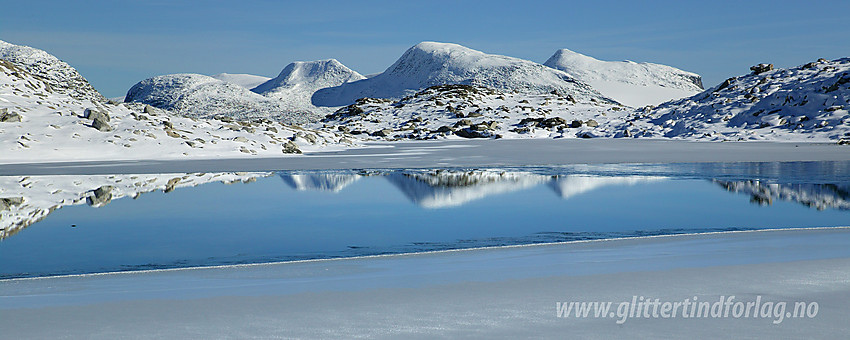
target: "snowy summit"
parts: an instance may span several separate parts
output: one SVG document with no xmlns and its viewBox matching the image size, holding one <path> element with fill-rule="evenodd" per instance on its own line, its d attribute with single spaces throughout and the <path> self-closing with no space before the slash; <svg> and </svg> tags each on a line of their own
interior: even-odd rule
<svg viewBox="0 0 850 340">
<path fill-rule="evenodd" d="M 313 104 L 319 106 L 339 106 L 352 104 L 355 100 L 366 97 L 398 99 L 432 86 L 461 84 L 483 86 L 499 90 L 514 91 L 531 94 L 541 94 L 554 92 L 562 94 L 569 94 L 580 100 L 593 98 L 605 102 L 611 101 L 587 84 L 574 78 L 565 72 L 549 68 L 543 65 L 526 60 L 505 56 L 488 54 L 459 45 L 450 43 L 422 42 L 408 49 L 397 61 L 381 74 L 370 78 L 317 91 L 313 97 Z"/>
<path fill-rule="evenodd" d="M 697 74 L 680 70 L 669 66 L 651 63 L 638 63 L 630 61 L 603 61 L 566 49 L 560 49 L 543 64 L 563 71 L 592 86 L 603 94 L 623 104 L 634 107 L 640 107 L 648 105 L 657 105 L 663 102 L 693 95 L 702 91 L 703 87 L 701 77 Z"/>
<path fill-rule="evenodd" d="M 267 97 L 282 101 L 285 105 L 301 111 L 331 113 L 334 109 L 318 108 L 312 104 L 311 99 L 314 93 L 318 90 L 324 88 L 339 86 L 349 82 L 365 79 L 362 75 L 350 69 L 335 59 L 305 62 L 301 61 L 291 63 L 284 68 L 276 78 L 267 81 L 253 88 L 252 91 Z"/>
</svg>

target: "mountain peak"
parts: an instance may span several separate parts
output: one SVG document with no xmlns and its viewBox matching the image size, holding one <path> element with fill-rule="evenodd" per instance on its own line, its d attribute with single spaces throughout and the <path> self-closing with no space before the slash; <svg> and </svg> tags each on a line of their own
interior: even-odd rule
<svg viewBox="0 0 850 340">
<path fill-rule="evenodd" d="M 665 101 L 686 97 L 702 91 L 702 84 L 701 77 L 697 74 L 664 65 L 644 62 L 640 63 L 629 61 L 604 61 L 566 49 L 560 49 L 543 64 L 552 68 L 564 71 L 580 80 L 588 83 L 604 94 L 624 104 L 634 107 L 659 104 Z"/>
<path fill-rule="evenodd" d="M 317 91 L 313 98 L 313 104 L 320 106 L 338 106 L 351 104 L 357 99 L 367 97 L 397 99 L 431 86 L 456 84 L 485 86 L 496 89 L 536 94 L 548 93 L 553 91 L 572 95 L 580 100 L 598 99 L 604 101 L 610 101 L 586 84 L 576 80 L 568 74 L 530 61 L 506 56 L 489 54 L 452 43 L 422 42 L 408 49 L 401 57 L 382 74 L 367 79 Z"/>
<path fill-rule="evenodd" d="M 89 100 L 97 102 L 101 102 L 106 100 L 76 69 L 45 51 L 31 47 L 13 44 L 0 40 L 0 59 L 6 60 L 43 79 L 50 84 L 50 88 L 79 100 Z"/>
</svg>

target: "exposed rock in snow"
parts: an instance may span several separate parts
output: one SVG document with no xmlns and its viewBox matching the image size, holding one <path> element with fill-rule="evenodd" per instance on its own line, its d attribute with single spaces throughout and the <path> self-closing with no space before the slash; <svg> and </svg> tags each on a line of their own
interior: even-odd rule
<svg viewBox="0 0 850 340">
<path fill-rule="evenodd" d="M 850 140 L 850 57 L 831 61 L 822 59 L 795 68 L 770 70 L 766 67 L 750 74 L 728 79 L 721 84 L 691 97 L 665 103 L 656 108 L 636 111 L 629 118 L 630 128 L 639 136 L 718 140 Z"/>
<path fill-rule="evenodd" d="M 339 106 L 352 104 L 356 100 L 364 97 L 397 99 L 432 86 L 451 84 L 479 85 L 501 90 L 514 91 L 530 94 L 539 94 L 555 92 L 564 95 L 570 95 L 580 100 L 595 99 L 602 102 L 610 101 L 588 85 L 575 79 L 563 71 L 555 70 L 530 61 L 504 56 L 487 54 L 455 44 L 428 42 L 422 42 L 408 49 L 396 62 L 380 75 L 330 88 L 318 90 L 313 96 L 313 104 L 319 106 Z"/>
<path fill-rule="evenodd" d="M 335 108 L 317 107 L 312 104 L 312 96 L 319 89 L 338 86 L 353 81 L 365 79 L 365 77 L 345 66 L 335 59 L 326 60 L 305 62 L 295 62 L 286 66 L 277 77 L 256 86 L 252 91 L 267 97 L 279 100 L 287 107 L 292 107 L 299 111 L 310 112 L 323 115 L 331 113 Z"/>
<path fill-rule="evenodd" d="M 73 67 L 44 51 L 30 47 L 15 45 L 0 40 L 0 58 L 27 72 L 32 76 L 45 84 L 44 92 L 49 93 L 64 94 L 78 100 L 88 100 L 98 102 L 107 100 L 91 86 L 89 82 L 78 73 Z M 5 68 L 10 69 L 9 64 Z"/>
<path fill-rule="evenodd" d="M 333 173 L 309 173 L 305 174 L 281 173 L 279 175 L 284 182 L 295 190 L 302 191 L 323 191 L 338 192 L 361 178 L 363 176 L 355 174 Z"/>
<path fill-rule="evenodd" d="M 390 140 L 397 139 L 476 138 L 572 138 L 615 135 L 617 132 L 599 124 L 625 115 L 624 107 L 593 101 L 578 101 L 571 95 L 543 94 L 534 95 L 502 91 L 479 86 L 463 85 L 443 85 L 431 87 L 398 101 L 366 98 L 339 110 L 313 126 L 320 129 L 326 126 L 339 131 L 362 136 L 369 135 L 375 138 Z"/>
<path fill-rule="evenodd" d="M 135 198 L 142 194 L 159 190 L 169 192 L 177 188 L 194 186 L 211 182 L 221 182 L 228 183 L 252 181 L 259 177 L 269 176 L 273 173 L 261 172 L 259 173 L 209 173 L 187 174 L 156 174 L 65 176 L 0 176 L 0 240 L 15 234 L 28 226 L 41 220 L 54 211 L 64 206 L 81 204 L 85 203 L 93 207 L 105 206 L 113 200 L 129 196 Z"/>
<path fill-rule="evenodd" d="M 669 66 L 650 63 L 603 61 L 562 48 L 546 61 L 544 65 L 563 71 L 588 84 L 603 94 L 623 104 L 634 107 L 640 107 L 648 105 L 656 105 L 669 100 L 687 97 L 703 91 L 701 77 L 697 74 L 680 70 Z"/>
<path fill-rule="evenodd" d="M 210 118 L 218 116 L 222 116 L 240 120 L 245 120 L 265 118 L 279 121 L 289 124 L 301 124 L 316 120 L 321 116 L 305 111 L 301 111 L 282 102 L 259 95 L 242 86 L 226 82 L 207 76 L 196 74 L 173 74 L 154 77 L 142 81 L 133 86 L 128 92 L 125 99 L 126 102 L 138 102 L 151 105 L 155 107 L 172 111 L 184 116 L 196 118 Z"/>
<path fill-rule="evenodd" d="M 225 82 L 235 84 L 243 87 L 249 89 L 251 89 L 271 79 L 269 77 L 247 74 L 239 74 L 219 73 L 221 74 L 212 75 L 211 77 Z"/>
</svg>

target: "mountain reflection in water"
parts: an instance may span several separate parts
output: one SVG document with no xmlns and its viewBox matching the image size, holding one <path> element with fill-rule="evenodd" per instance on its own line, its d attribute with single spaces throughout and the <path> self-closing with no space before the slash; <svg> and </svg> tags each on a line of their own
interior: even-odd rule
<svg viewBox="0 0 850 340">
<path fill-rule="evenodd" d="M 0 176 L 0 239 L 7 238 L 24 228 L 45 218 L 52 212 L 64 206 L 84 204 L 99 208 L 118 198 L 127 197 L 137 198 L 144 193 L 160 190 L 166 193 L 178 189 L 213 182 L 231 183 L 238 182 L 246 183 L 277 174 L 285 184 L 298 191 L 322 191 L 338 193 L 364 177 L 381 177 L 398 189 L 408 200 L 421 207 L 430 209 L 456 207 L 491 196 L 546 186 L 562 199 L 570 199 L 602 187 L 615 186 L 629 186 L 680 178 L 698 178 L 712 181 L 727 191 L 750 195 L 751 201 L 764 206 L 780 200 L 794 202 L 820 210 L 829 209 L 850 210 L 850 185 L 847 181 L 848 166 L 823 161 L 821 166 L 816 163 L 774 163 L 694 164 L 676 171 L 666 167 L 617 166 L 588 168 L 586 173 L 575 173 L 575 169 L 554 168 L 504 169 L 373 170 L 309 171 L 234 173 L 152 174 L 137 174 L 73 176 Z M 817 174 L 813 179 L 825 183 L 800 183 L 806 179 L 799 172 Z M 791 178 L 790 183 L 782 183 L 785 177 Z M 732 180 L 738 174 L 742 180 Z M 765 174 L 768 180 L 758 179 Z"/>
</svg>

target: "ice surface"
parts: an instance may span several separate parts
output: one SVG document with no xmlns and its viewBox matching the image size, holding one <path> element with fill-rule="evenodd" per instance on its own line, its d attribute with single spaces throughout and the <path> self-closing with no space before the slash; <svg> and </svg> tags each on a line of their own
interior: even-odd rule
<svg viewBox="0 0 850 340">
<path fill-rule="evenodd" d="M 197 269 L 190 269 L 0 281 L 0 323 L 5 337 L 22 338 L 84 337 L 93 339 L 122 337 L 143 338 L 259 338 L 282 337 L 334 338 L 367 337 L 471 337 L 494 338 L 581 336 L 594 338 L 771 337 L 839 338 L 848 332 L 843 322 L 850 296 L 846 284 L 850 270 L 849 230 L 837 229 L 743 232 L 644 238 L 442 252 L 423 254 Z M 812 319 L 788 319 L 776 326 L 773 318 L 669 319 L 631 319 L 621 326 L 608 318 L 556 318 L 556 301 L 629 301 L 635 295 L 674 301 L 694 297 L 715 301 L 721 295 L 749 301 L 760 295 L 763 300 L 819 302 L 819 313 Z"/>
</svg>

